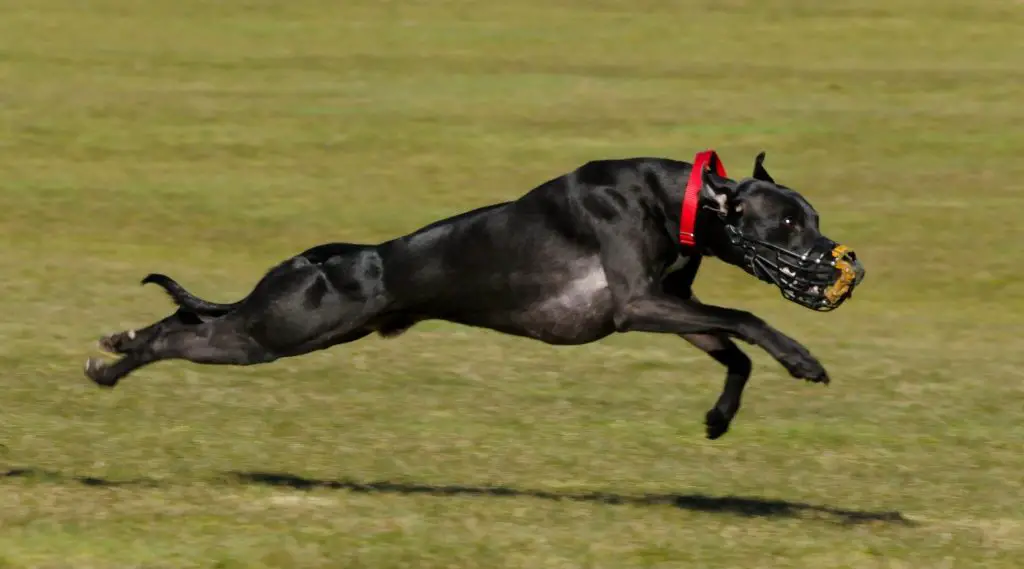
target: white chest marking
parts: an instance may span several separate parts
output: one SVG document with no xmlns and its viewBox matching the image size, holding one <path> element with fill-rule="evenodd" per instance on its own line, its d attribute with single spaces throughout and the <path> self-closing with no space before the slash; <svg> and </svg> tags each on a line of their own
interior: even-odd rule
<svg viewBox="0 0 1024 569">
<path fill-rule="evenodd" d="M 681 269 L 689 262 L 690 258 L 680 255 L 676 257 L 676 258 L 671 265 L 666 268 L 663 274 L 667 275 L 668 274 Z"/>
<path fill-rule="evenodd" d="M 595 296 L 608 288 L 608 282 L 603 268 L 598 261 L 573 271 L 573 278 L 569 280 L 557 295 L 550 297 L 543 304 L 550 307 L 577 307 L 590 305 L 594 300 Z"/>
</svg>

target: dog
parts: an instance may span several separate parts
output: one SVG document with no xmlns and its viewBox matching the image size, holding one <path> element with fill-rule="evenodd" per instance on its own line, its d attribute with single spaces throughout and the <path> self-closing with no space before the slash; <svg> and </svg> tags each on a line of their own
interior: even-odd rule
<svg viewBox="0 0 1024 569">
<path fill-rule="evenodd" d="M 147 327 L 104 336 L 99 347 L 121 358 L 111 362 L 89 357 L 84 372 L 96 385 L 111 388 L 136 369 L 163 360 L 180 359 L 202 364 L 256 365 L 356 341 L 373 333 L 394 338 L 424 320 L 440 320 L 537 340 L 552 345 L 583 345 L 617 333 L 642 332 L 676 334 L 726 367 L 724 389 L 705 418 L 706 436 L 714 440 L 726 433 L 740 407 L 742 393 L 751 373 L 751 361 L 732 339 L 760 346 L 796 378 L 827 385 L 829 374 L 808 349 L 749 312 L 701 303 L 693 292 L 693 283 L 704 256 L 716 258 L 778 288 L 786 299 L 812 310 L 832 311 L 848 299 L 866 273 L 854 252 L 821 234 L 818 213 L 800 193 L 775 182 L 764 167 L 765 152 L 756 155 L 752 177 L 731 180 L 714 150 L 706 150 L 691 163 L 664 158 L 627 158 L 596 160 L 542 184 L 517 199 L 482 207 L 428 225 L 414 232 L 379 244 L 329 243 L 313 247 L 272 267 L 245 298 L 233 303 L 210 302 L 192 294 L 168 276 L 150 273 L 142 282 L 159 284 L 179 307 L 173 314 Z"/>
</svg>

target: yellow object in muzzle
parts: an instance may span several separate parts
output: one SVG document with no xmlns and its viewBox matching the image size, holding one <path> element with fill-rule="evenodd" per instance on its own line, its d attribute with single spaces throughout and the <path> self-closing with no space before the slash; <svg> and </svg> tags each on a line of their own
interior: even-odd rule
<svg viewBox="0 0 1024 569">
<path fill-rule="evenodd" d="M 824 295 L 828 302 L 834 305 L 840 301 L 850 290 L 856 279 L 856 273 L 849 261 L 845 257 L 850 250 L 848 246 L 838 245 L 831 252 L 832 256 L 836 259 L 835 266 L 841 273 L 834 283 L 825 290 Z"/>
</svg>

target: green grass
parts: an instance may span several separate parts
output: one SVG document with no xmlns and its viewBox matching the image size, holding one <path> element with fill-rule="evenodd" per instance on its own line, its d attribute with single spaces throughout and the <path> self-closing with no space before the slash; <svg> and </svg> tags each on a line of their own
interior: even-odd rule
<svg viewBox="0 0 1024 569">
<path fill-rule="evenodd" d="M 1024 5 L 1015 0 L 872 0 L 834 5 L 808 0 L 482 2 L 100 0 L 0 2 L 0 325 L 0 568 L 261 567 L 345 568 L 1020 567 L 1024 559 L 1024 343 L 1021 339 L 1024 147 Z M 80 367 L 100 333 L 147 324 L 171 308 L 159 291 L 135 285 L 147 271 L 165 271 L 202 296 L 233 301 L 278 260 L 322 241 L 379 241 L 472 207 L 512 197 L 591 158 L 659 154 L 686 159 L 705 147 L 717 147 L 732 174 L 745 174 L 762 148 L 775 178 L 804 192 L 820 211 L 828 234 L 855 247 L 870 273 L 855 299 L 833 314 L 812 314 L 734 269 L 708 263 L 697 285 L 702 300 L 750 309 L 804 342 L 825 362 L 835 380 L 829 389 L 794 381 L 758 350 L 744 408 L 725 439 L 705 441 L 700 420 L 720 389 L 723 374 L 714 362 L 672 336 L 632 335 L 566 349 L 447 324 L 423 324 L 398 340 L 369 339 L 330 351 L 252 368 L 215 368 L 170 362 L 146 368 L 109 393 L 86 382 Z"/>
</svg>

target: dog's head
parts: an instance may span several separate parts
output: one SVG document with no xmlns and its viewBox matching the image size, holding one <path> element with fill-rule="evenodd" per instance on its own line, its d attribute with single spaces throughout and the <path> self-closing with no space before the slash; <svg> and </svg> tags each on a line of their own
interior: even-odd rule
<svg viewBox="0 0 1024 569">
<path fill-rule="evenodd" d="M 864 278 L 865 270 L 853 251 L 822 234 L 819 225 L 819 215 L 806 199 L 796 191 L 776 183 L 764 168 L 762 151 L 756 158 L 752 177 L 734 183 L 707 170 L 703 173 L 702 204 L 718 213 L 718 222 L 707 243 L 712 254 L 726 262 L 742 268 L 762 280 L 776 285 L 787 299 L 814 310 L 827 311 L 835 309 L 851 296 L 853 290 Z"/>
</svg>

